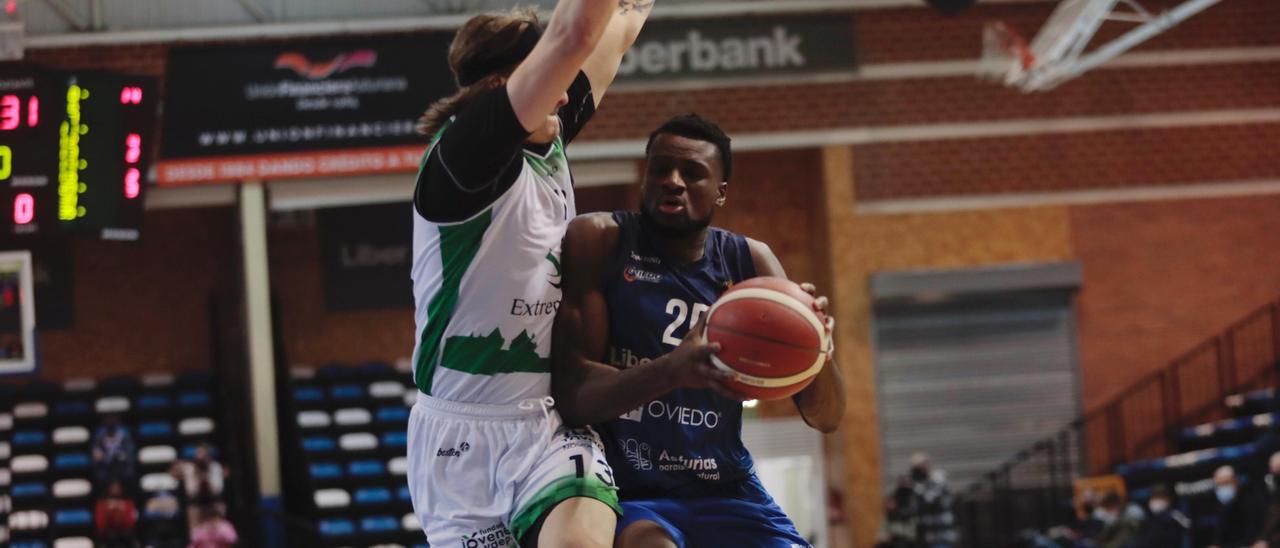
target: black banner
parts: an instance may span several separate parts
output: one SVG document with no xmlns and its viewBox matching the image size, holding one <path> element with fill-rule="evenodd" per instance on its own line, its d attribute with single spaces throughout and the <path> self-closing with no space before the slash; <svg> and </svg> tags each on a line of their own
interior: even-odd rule
<svg viewBox="0 0 1280 548">
<path fill-rule="evenodd" d="M 413 130 L 416 120 L 431 102 L 455 90 L 445 59 L 451 33 L 422 34 L 229 46 L 174 47 L 169 54 L 161 157 L 166 158 L 190 158 L 401 145 L 426 141 Z"/>
<path fill-rule="evenodd" d="M 849 14 L 811 14 L 805 15 L 708 19 L 661 19 L 648 22 L 634 45 L 624 58 L 618 74 L 618 82 L 628 82 L 823 73 L 852 72 L 855 68 L 853 21 Z"/>
<path fill-rule="evenodd" d="M 326 308 L 331 311 L 414 307 L 410 277 L 412 225 L 412 204 L 407 202 L 393 204 L 323 209 L 316 211 L 323 271 Z"/>
</svg>

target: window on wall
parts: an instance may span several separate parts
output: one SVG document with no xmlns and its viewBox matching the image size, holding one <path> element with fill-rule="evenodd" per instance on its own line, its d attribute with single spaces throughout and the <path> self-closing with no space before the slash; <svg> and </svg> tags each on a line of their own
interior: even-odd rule
<svg viewBox="0 0 1280 548">
<path fill-rule="evenodd" d="M 884 480 L 887 487 L 906 472 L 913 452 L 929 453 L 935 469 L 945 471 L 954 493 L 1023 450 L 1058 431 L 1079 415 L 1080 405 L 1072 297 L 1078 284 L 1079 270 L 1073 263 L 988 269 L 877 274 L 873 279 L 875 356 Z"/>
</svg>

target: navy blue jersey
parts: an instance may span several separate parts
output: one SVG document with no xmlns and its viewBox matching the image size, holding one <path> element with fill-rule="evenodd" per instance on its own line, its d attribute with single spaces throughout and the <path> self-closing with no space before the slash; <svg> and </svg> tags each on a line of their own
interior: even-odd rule
<svg viewBox="0 0 1280 548">
<path fill-rule="evenodd" d="M 609 338 L 605 360 L 618 368 L 632 367 L 672 352 L 689 329 L 728 287 L 757 275 L 745 237 L 716 228 L 709 228 L 702 259 L 684 265 L 663 255 L 653 243 L 651 237 L 635 212 L 615 212 L 613 216 L 620 228 L 618 245 L 608 260 L 602 285 L 609 312 Z M 741 402 L 720 396 L 710 389 L 679 389 L 597 427 L 605 442 L 607 458 L 614 470 L 622 498 L 721 496 L 754 473 L 752 460 L 741 440 Z"/>
</svg>

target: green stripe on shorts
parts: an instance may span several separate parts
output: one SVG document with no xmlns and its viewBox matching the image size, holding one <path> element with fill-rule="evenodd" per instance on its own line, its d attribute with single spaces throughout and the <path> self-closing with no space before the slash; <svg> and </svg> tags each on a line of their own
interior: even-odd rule
<svg viewBox="0 0 1280 548">
<path fill-rule="evenodd" d="M 585 497 L 598 500 L 606 504 L 620 516 L 622 512 L 618 499 L 616 487 L 608 486 L 598 479 L 594 478 L 563 477 L 556 480 L 542 489 L 522 508 L 516 512 L 508 528 L 518 543 L 539 518 L 550 509 L 560 502 L 575 497 Z"/>
</svg>

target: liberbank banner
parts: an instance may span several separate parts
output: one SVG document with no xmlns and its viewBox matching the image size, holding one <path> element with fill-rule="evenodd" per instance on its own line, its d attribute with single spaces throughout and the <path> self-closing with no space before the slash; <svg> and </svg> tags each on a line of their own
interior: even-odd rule
<svg viewBox="0 0 1280 548">
<path fill-rule="evenodd" d="M 755 77 L 804 74 L 853 72 L 855 64 L 852 16 L 846 13 L 706 19 L 661 19 L 648 22 L 632 48 L 625 57 L 619 69 L 618 81 L 631 83 L 676 80 Z"/>
<path fill-rule="evenodd" d="M 176 185 L 206 182 L 411 171 L 416 168 L 427 139 L 414 131 L 416 119 L 432 101 L 455 90 L 445 59 L 451 33 L 421 34 L 218 46 L 174 47 L 169 54 L 163 118 L 162 147 L 156 173 L 160 185 Z"/>
</svg>

